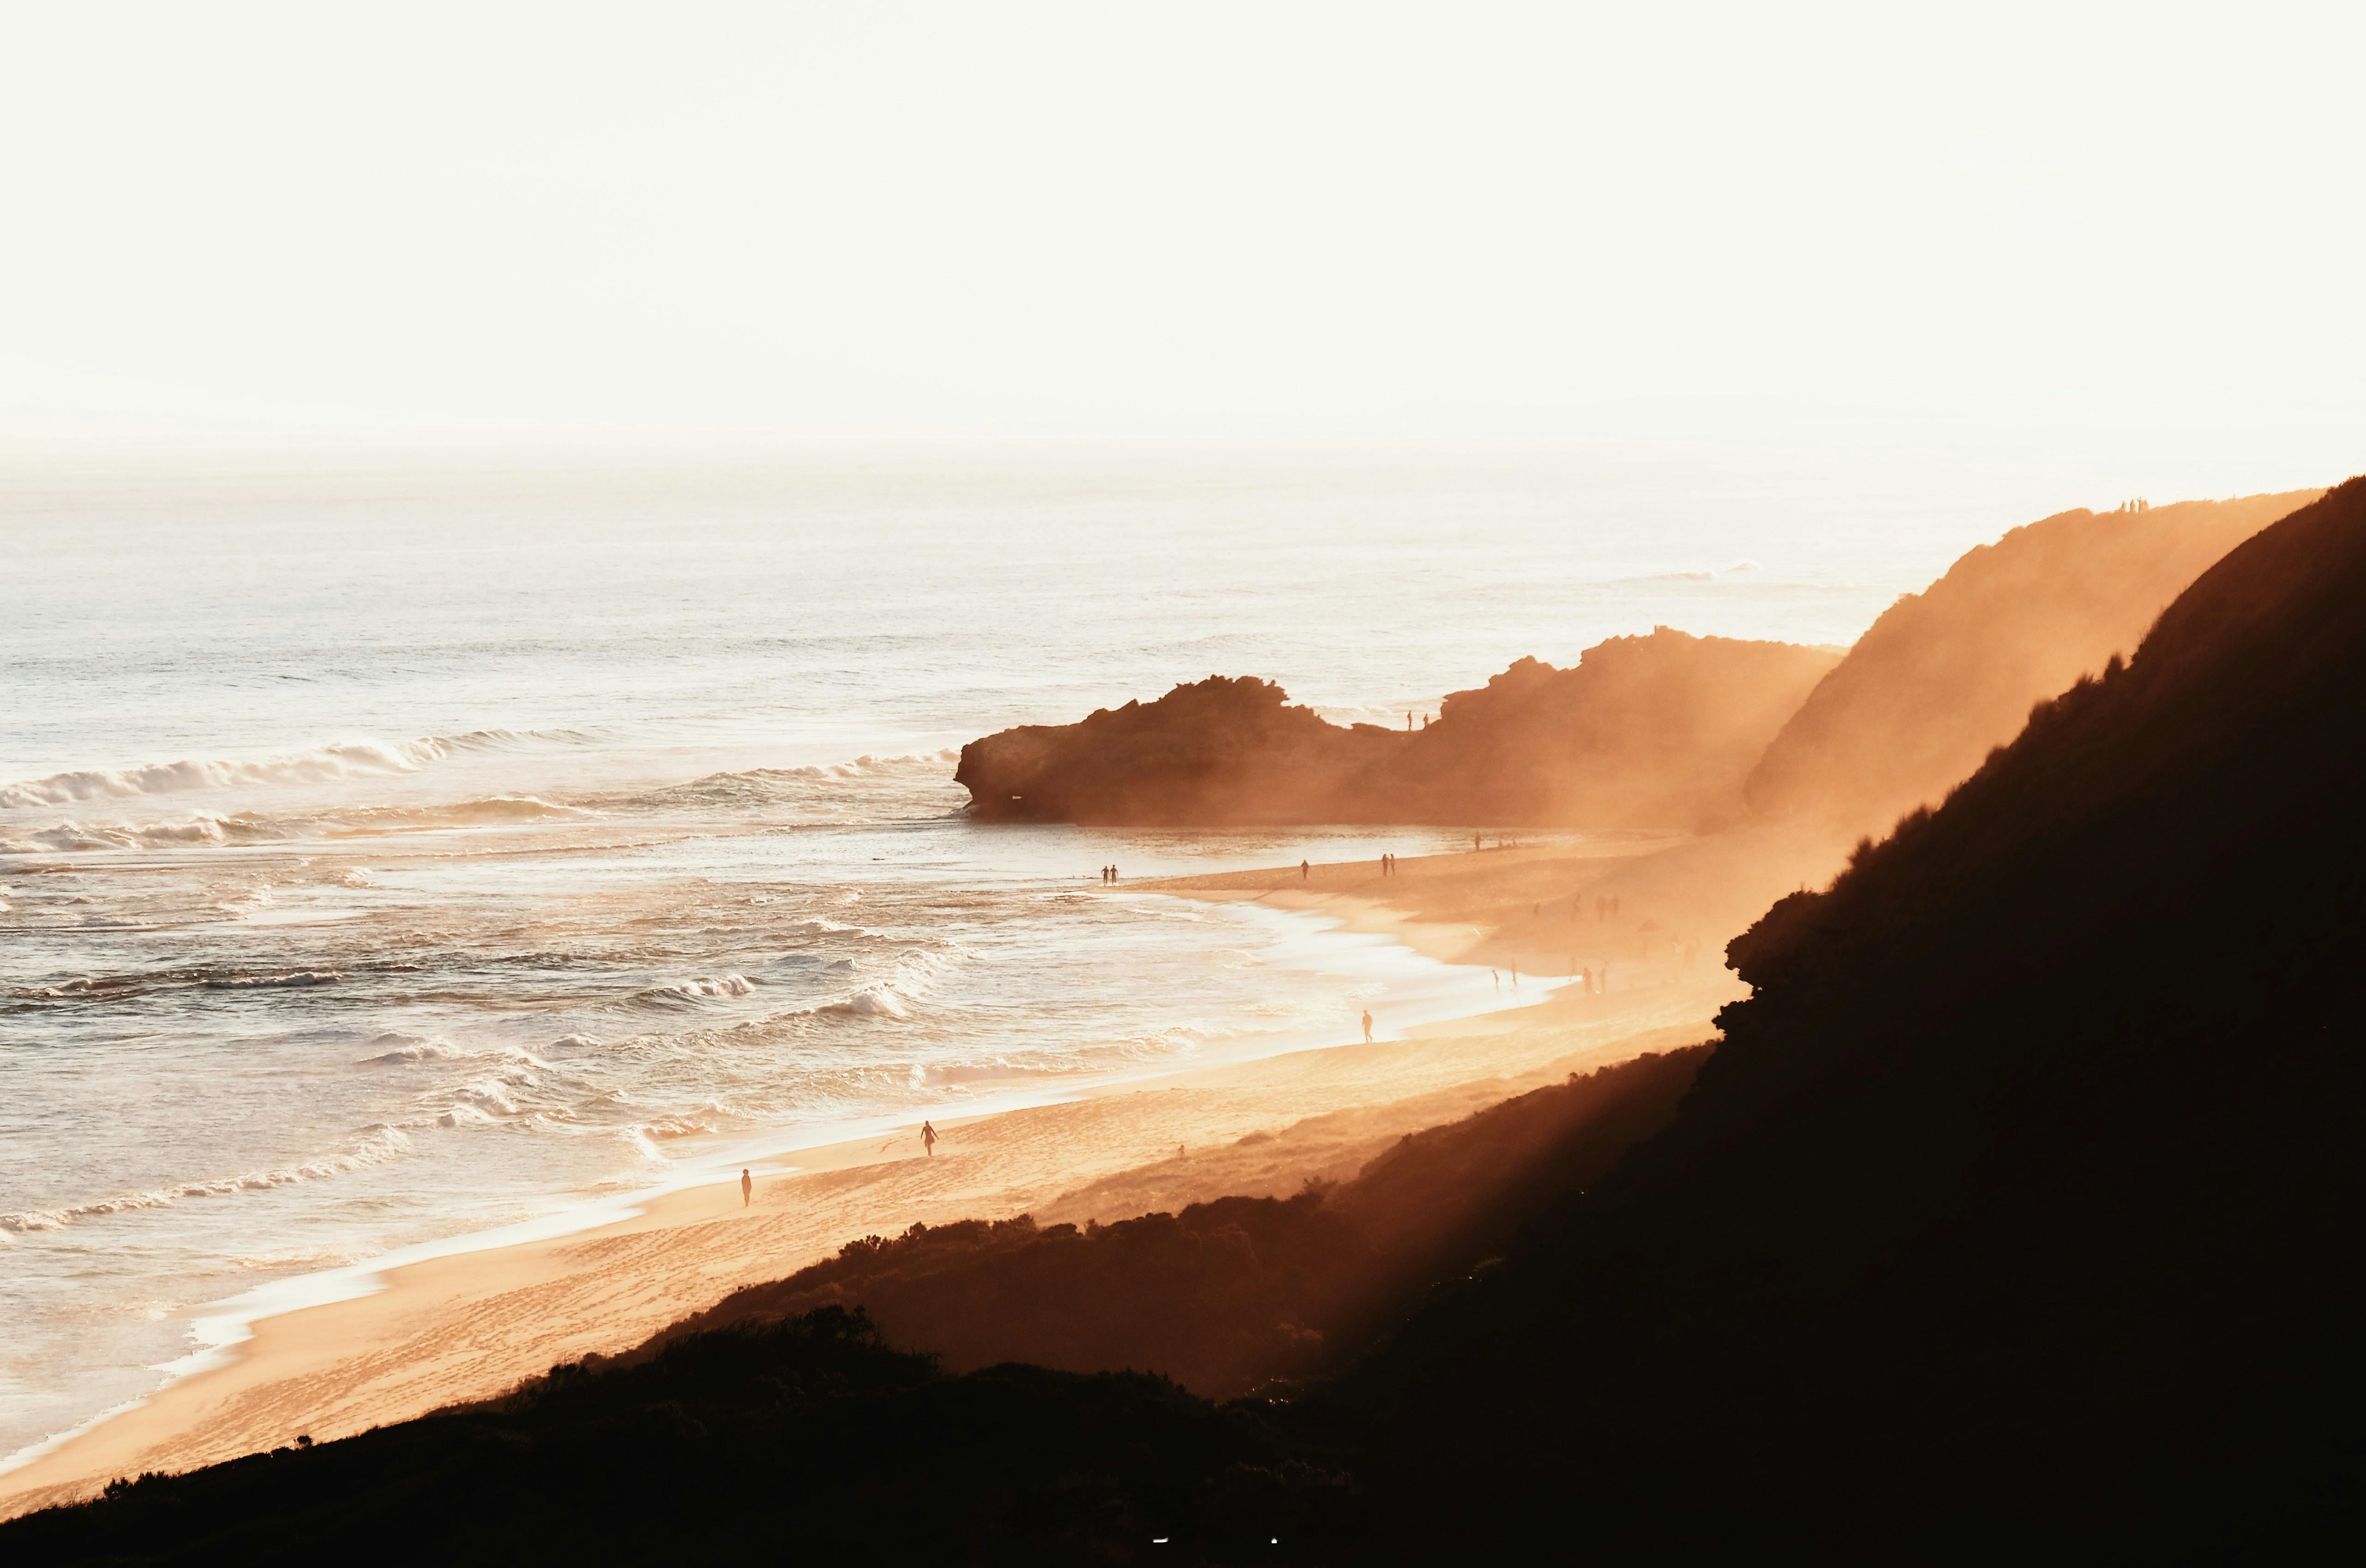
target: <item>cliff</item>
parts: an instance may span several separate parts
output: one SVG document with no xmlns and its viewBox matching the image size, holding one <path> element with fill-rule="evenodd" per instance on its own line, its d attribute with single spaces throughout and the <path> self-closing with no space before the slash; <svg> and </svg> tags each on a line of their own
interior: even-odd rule
<svg viewBox="0 0 2366 1568">
<path fill-rule="evenodd" d="M 1155 702 L 1098 711 L 1076 724 L 1008 730 L 964 746 L 956 779 L 969 789 L 976 820 L 1061 821 L 1106 825 L 1252 825 L 1341 822 L 1614 827 L 1710 827 L 1742 815 L 1741 782 L 1770 738 L 1841 655 L 1834 650 L 1685 634 L 1662 627 L 1648 636 L 1612 639 L 1589 649 L 1567 670 L 1523 658 L 1482 689 L 1449 695 L 1435 724 L 1413 733 L 1330 723 L 1265 680 L 1216 678 L 1177 688 Z"/>
<path fill-rule="evenodd" d="M 2291 1557 L 2303 1539 L 2360 1538 L 2366 1462 L 2353 1414 L 2365 1391 L 2366 1260 L 2349 1240 L 2366 1204 L 2366 1055 L 2358 1048 L 2355 955 L 2366 935 L 2366 826 L 2356 808 L 2366 730 L 2366 481 L 2355 479 L 2236 547 L 2172 603 L 2134 656 L 2049 701 L 1936 812 L 1912 814 L 1825 891 L 1786 897 L 1729 951 L 1753 994 L 1720 1016 L 1725 1036 L 1671 1125 L 1348 1381 L 1332 1418 L 1368 1487 L 1427 1493 L 1400 1521 L 1409 1554 L 1470 1540 L 1471 1520 L 1539 1526 L 1524 1498 L 1587 1520 L 1591 1538 L 1668 1555 L 1747 1541 L 1821 1561 L 1992 1561 L 2034 1540 L 2062 1557 L 2192 1562 Z"/>
<path fill-rule="evenodd" d="M 1996 543 L 1973 549 L 1922 594 L 1907 596 L 1884 613 L 1788 719 L 1748 777 L 1747 800 L 1760 814 L 1824 816 L 1853 832 L 1878 831 L 1918 804 L 1934 802 L 2019 730 L 2032 705 L 2134 647 L 2164 607 L 2236 543 L 2324 493 L 2308 490 L 2101 514 L 2074 510 L 2011 531 Z"/>
</svg>

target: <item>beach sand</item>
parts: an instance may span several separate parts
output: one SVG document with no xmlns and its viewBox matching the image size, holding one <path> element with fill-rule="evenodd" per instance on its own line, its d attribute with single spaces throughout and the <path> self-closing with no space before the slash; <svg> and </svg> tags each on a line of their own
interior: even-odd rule
<svg viewBox="0 0 2366 1568">
<path fill-rule="evenodd" d="M 1708 1037 L 1717 1008 L 1742 990 L 1710 952 L 1687 969 L 1666 936 L 1674 928 L 1639 910 L 1592 926 L 1593 949 L 1567 940 L 1585 923 L 1536 913 L 1551 890 L 1638 868 L 1670 849 L 1631 845 L 1619 853 L 1507 849 L 1403 862 L 1400 877 L 1381 879 L 1371 867 L 1322 868 L 1296 886 L 1296 868 L 1125 887 L 1204 899 L 1253 898 L 1323 912 L 1455 962 L 1542 958 L 1546 935 L 1572 952 L 1611 954 L 1613 991 L 1595 996 L 1527 978 L 1539 1003 L 1366 1046 L 1344 1020 L 1339 1046 L 1116 1084 L 1064 1103 L 938 1124 L 944 1139 L 929 1158 L 912 1129 L 783 1157 L 796 1171 L 763 1179 L 745 1209 L 735 1181 L 657 1197 L 635 1218 L 564 1237 L 427 1260 L 387 1271 L 380 1293 L 262 1319 L 224 1365 L 186 1378 L 0 1480 L 0 1518 L 88 1494 L 113 1476 L 181 1470 L 289 1443 L 300 1433 L 322 1441 L 498 1392 L 587 1351 L 616 1352 L 746 1284 L 782 1277 L 860 1237 L 958 1219 L 1032 1214 L 1042 1223 L 1121 1218 L 1229 1194 L 1287 1195 L 1310 1179 L 1344 1179 L 1393 1140 L 1574 1072 Z"/>
</svg>

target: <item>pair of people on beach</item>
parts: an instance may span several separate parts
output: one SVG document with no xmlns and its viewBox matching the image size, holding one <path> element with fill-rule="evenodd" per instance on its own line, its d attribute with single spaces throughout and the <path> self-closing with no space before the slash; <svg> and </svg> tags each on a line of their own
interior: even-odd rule
<svg viewBox="0 0 2366 1568">
<path fill-rule="evenodd" d="M 930 1122 L 924 1120 L 921 1134 L 925 1152 L 932 1158 L 934 1144 L 941 1138 Z M 752 1177 L 749 1170 L 743 1168 L 739 1182 L 743 1196 L 743 1207 L 750 1205 L 752 1201 Z M 1369 1019 L 1367 1014 L 1367 1037 L 1369 1034 Z"/>
<path fill-rule="evenodd" d="M 1119 879 L 1118 868 L 1113 865 L 1109 865 L 1102 868 L 1100 871 L 1100 879 L 1103 884 L 1114 884 Z"/>
<path fill-rule="evenodd" d="M 1396 857 L 1392 853 L 1385 853 L 1381 857 L 1381 874 L 1385 877 L 1391 877 L 1395 874 Z"/>
</svg>

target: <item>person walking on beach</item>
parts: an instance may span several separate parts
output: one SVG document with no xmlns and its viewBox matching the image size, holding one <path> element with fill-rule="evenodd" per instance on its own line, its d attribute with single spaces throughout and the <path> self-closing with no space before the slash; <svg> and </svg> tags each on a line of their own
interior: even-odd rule
<svg viewBox="0 0 2366 1568">
<path fill-rule="evenodd" d="M 752 1180 L 749 1170 L 743 1169 L 740 1180 L 740 1185 L 743 1196 L 743 1207 L 750 1205 L 752 1198 Z"/>
<path fill-rule="evenodd" d="M 1301 881 L 1307 880 L 1311 871 L 1310 863 L 1302 858 L 1301 867 Z"/>
<path fill-rule="evenodd" d="M 1362 1013 L 1361 1017 L 1364 1043 L 1373 1043 L 1373 1018 L 1367 1007 Z"/>
<path fill-rule="evenodd" d="M 1500 972 L 1491 968 L 1491 979 L 1496 991 L 1500 991 L 1502 983 Z"/>
<path fill-rule="evenodd" d="M 939 1136 L 930 1122 L 924 1120 L 921 1136 L 926 1154 L 932 1157 L 934 1145 L 939 1139 Z"/>
</svg>

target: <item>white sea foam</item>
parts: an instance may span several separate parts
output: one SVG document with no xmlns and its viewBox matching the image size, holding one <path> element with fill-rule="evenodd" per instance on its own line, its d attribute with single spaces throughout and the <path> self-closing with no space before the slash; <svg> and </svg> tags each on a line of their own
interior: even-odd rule
<svg viewBox="0 0 2366 1568">
<path fill-rule="evenodd" d="M 380 1123 L 364 1133 L 352 1151 L 299 1164 L 221 1179 L 202 1180 L 46 1210 L 0 1214 L 0 1231 L 25 1233 L 60 1230 L 82 1219 L 170 1205 L 188 1199 L 232 1195 L 243 1192 L 259 1191 L 344 1174 L 399 1158 L 411 1147 L 410 1138 L 397 1127 Z"/>
<path fill-rule="evenodd" d="M 697 979 L 652 988 L 638 993 L 637 1000 L 659 1003 L 706 1001 L 751 994 L 756 983 L 744 975 L 733 973 L 716 977 Z"/>
</svg>

